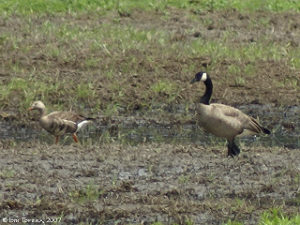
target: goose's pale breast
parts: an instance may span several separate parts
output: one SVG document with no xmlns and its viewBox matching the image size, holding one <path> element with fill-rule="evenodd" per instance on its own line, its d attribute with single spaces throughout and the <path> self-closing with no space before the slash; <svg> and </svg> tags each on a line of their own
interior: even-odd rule
<svg viewBox="0 0 300 225">
<path fill-rule="evenodd" d="M 208 105 L 200 104 L 197 108 L 197 121 L 199 125 L 205 130 L 210 133 L 214 134 L 216 136 L 220 137 L 224 137 L 230 139 L 241 133 L 243 130 L 243 126 L 240 119 L 239 111 L 231 107 L 227 108 L 227 106 L 219 104 L 214 104 Z M 231 116 L 225 115 L 229 113 L 233 114 Z M 224 107 L 228 109 L 224 110 Z"/>
</svg>

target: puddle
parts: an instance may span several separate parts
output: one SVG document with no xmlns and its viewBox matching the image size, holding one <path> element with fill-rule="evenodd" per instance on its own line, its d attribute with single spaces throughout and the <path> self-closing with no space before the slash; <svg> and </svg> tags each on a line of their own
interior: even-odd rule
<svg viewBox="0 0 300 225">
<path fill-rule="evenodd" d="M 94 126 L 87 127 L 79 133 L 80 141 L 88 140 L 94 143 L 105 141 L 110 141 L 114 140 L 121 141 L 125 143 L 136 144 L 143 142 L 190 143 L 202 145 L 225 145 L 224 139 L 218 138 L 203 132 L 201 128 L 192 123 L 180 124 L 161 124 L 152 122 L 152 120 L 138 119 L 139 117 L 129 116 L 131 117 L 120 117 L 117 122 L 108 125 L 104 125 L 97 121 Z M 268 105 L 246 105 L 236 107 L 247 114 L 259 119 L 265 127 L 269 128 L 273 133 L 269 136 L 255 136 L 243 137 L 239 139 L 240 145 L 253 146 L 276 146 L 294 149 L 300 147 L 300 121 L 299 117 L 300 113 L 300 106 L 294 106 L 281 108 Z M 36 139 L 44 140 L 52 144 L 54 140 L 52 135 L 47 135 L 47 132 L 33 126 L 17 126 L 6 121 L 0 121 L 0 132 L 2 139 L 10 139 L 16 141 L 26 141 Z M 174 115 L 185 113 L 184 106 L 177 105 L 173 107 L 165 107 L 164 111 Z M 69 144 L 73 140 L 66 137 L 63 143 Z M 153 109 L 153 114 L 157 114 L 156 109 Z"/>
</svg>

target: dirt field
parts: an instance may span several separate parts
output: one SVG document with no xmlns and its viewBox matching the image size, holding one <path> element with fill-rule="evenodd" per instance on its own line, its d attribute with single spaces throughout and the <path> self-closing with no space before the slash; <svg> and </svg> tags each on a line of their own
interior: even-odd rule
<svg viewBox="0 0 300 225">
<path fill-rule="evenodd" d="M 32 100 L 43 99 L 50 109 L 70 109 L 95 117 L 105 114 L 109 125 L 113 116 L 130 117 L 134 115 L 148 121 L 154 120 L 167 123 L 182 121 L 191 118 L 188 107 L 197 102 L 204 89 L 203 85 L 190 86 L 189 82 L 198 70 L 207 70 L 213 79 L 214 85 L 213 102 L 235 105 L 257 104 L 249 113 L 258 116 L 256 108 L 263 104 L 273 106 L 262 112 L 268 115 L 263 123 L 272 129 L 283 130 L 294 137 L 299 136 L 299 120 L 292 121 L 283 113 L 273 116 L 272 107 L 287 108 L 300 105 L 300 63 L 299 58 L 300 28 L 299 13 L 278 13 L 264 12 L 241 13 L 234 10 L 207 13 L 167 8 L 167 12 L 132 10 L 128 15 L 112 12 L 102 15 L 33 16 L 29 18 L 0 16 L 0 64 L 0 119 L 16 124 L 21 131 L 31 128 L 36 131 L 36 124 L 26 110 Z M 222 224 L 230 220 L 239 221 L 245 224 L 256 224 L 262 213 L 271 208 L 279 208 L 289 216 L 300 212 L 300 149 L 256 147 L 243 146 L 241 156 L 227 159 L 225 146 L 213 145 L 207 148 L 202 145 L 189 144 L 141 143 L 135 146 L 121 145 L 118 141 L 107 144 L 67 144 L 53 145 L 40 139 L 18 141 L 7 138 L 5 125 L 0 130 L 0 224 L 41 224 L 41 220 L 56 224 L 151 224 L 158 222 L 165 224 Z M 173 116 L 171 108 L 181 105 L 180 112 Z M 202 53 L 190 47 L 202 48 Z M 295 107 L 293 118 L 300 109 Z"/>
<path fill-rule="evenodd" d="M 126 115 L 142 109 L 150 109 L 158 104 L 185 104 L 197 102 L 205 87 L 201 85 L 190 86 L 189 82 L 200 69 L 210 73 L 214 83 L 214 90 L 212 101 L 231 105 L 255 103 L 260 104 L 273 104 L 278 106 L 299 105 L 300 94 L 299 87 L 300 65 L 298 51 L 300 40 L 300 25 L 298 13 L 278 13 L 262 12 L 242 14 L 233 10 L 210 13 L 197 13 L 183 10 L 169 9 L 167 14 L 156 12 L 132 11 L 128 18 L 115 13 L 91 17 L 87 15 L 58 17 L 34 17 L 27 20 L 17 17 L 1 18 L 2 46 L 0 81 L 5 88 L 2 93 L 0 115 L 7 118 L 7 113 L 27 118 L 26 109 L 32 101 L 41 97 L 49 108 L 71 109 L 94 115 L 104 113 L 118 115 Z M 12 81 L 12 77 L 22 79 Z"/>
<path fill-rule="evenodd" d="M 226 158 L 225 148 L 205 148 L 193 145 L 143 144 L 134 147 L 115 144 L 97 146 L 82 146 L 78 145 L 62 146 L 50 146 L 33 143 L 29 143 L 10 148 L 2 146 L 0 154 L 0 176 L 1 190 L 0 217 L 10 219 L 53 219 L 61 218 L 60 224 L 78 224 L 82 222 L 86 224 L 150 224 L 158 221 L 167 224 L 187 224 L 190 220 L 197 224 L 220 224 L 230 219 L 240 221 L 246 224 L 256 224 L 262 212 L 273 207 L 279 207 L 287 213 L 299 213 L 299 195 L 300 183 L 299 150 L 259 148 L 245 148 L 238 158 Z"/>
</svg>

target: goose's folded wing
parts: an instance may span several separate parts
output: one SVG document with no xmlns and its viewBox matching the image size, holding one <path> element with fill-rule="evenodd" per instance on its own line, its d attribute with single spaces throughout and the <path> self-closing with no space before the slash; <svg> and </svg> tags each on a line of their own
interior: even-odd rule
<svg viewBox="0 0 300 225">
<path fill-rule="evenodd" d="M 245 114 L 240 111 L 240 110 L 230 106 L 221 104 L 210 104 L 217 109 L 215 110 L 218 111 L 222 114 L 224 115 L 222 116 L 232 117 L 236 118 L 243 117 L 243 115 L 247 116 Z"/>
<path fill-rule="evenodd" d="M 234 127 L 242 132 L 248 130 L 246 134 L 259 133 L 263 130 L 262 129 L 261 125 L 253 118 L 245 114 L 241 111 L 238 109 L 234 108 L 230 106 L 220 104 L 216 104 L 215 108 L 216 107 L 219 114 L 218 116 L 228 123 L 230 126 Z"/>
<path fill-rule="evenodd" d="M 228 106 L 220 104 L 217 106 L 219 106 L 223 109 L 221 110 L 224 116 L 230 118 L 230 120 L 239 122 L 243 129 L 248 130 L 248 133 L 251 134 L 256 133 L 260 133 L 264 132 L 264 129 L 257 120 L 252 117 L 247 115 L 238 109 Z"/>
<path fill-rule="evenodd" d="M 51 116 L 48 121 L 48 125 L 46 130 L 47 130 L 51 133 L 55 135 L 62 135 L 66 133 L 72 133 L 76 132 L 77 128 L 77 124 L 75 122 L 68 120 L 63 119 L 56 117 L 51 118 Z"/>
<path fill-rule="evenodd" d="M 77 123 L 86 119 L 87 118 L 83 116 L 74 112 L 70 111 L 56 111 L 54 112 L 53 112 L 49 114 L 48 115 L 49 118 L 58 118 L 71 121 Z"/>
</svg>

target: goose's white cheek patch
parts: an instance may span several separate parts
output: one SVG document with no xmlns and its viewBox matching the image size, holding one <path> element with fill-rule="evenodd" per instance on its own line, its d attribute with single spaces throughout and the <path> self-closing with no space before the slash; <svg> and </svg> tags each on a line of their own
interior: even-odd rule
<svg viewBox="0 0 300 225">
<path fill-rule="evenodd" d="M 205 82 L 207 79 L 207 74 L 205 73 L 203 73 L 201 79 L 201 81 Z"/>
</svg>

